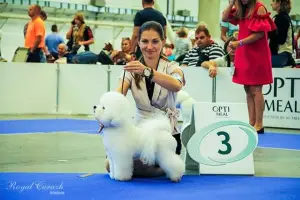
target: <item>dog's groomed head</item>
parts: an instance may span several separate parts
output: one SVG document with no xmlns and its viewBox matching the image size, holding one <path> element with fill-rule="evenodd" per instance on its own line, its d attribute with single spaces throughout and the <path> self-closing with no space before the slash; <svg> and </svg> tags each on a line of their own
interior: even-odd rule
<svg viewBox="0 0 300 200">
<path fill-rule="evenodd" d="M 99 123 L 105 127 L 114 126 L 119 126 L 123 123 L 131 119 L 129 113 L 130 105 L 128 101 L 125 96 L 117 92 L 112 91 L 114 92 L 108 92 L 103 94 L 100 99 L 100 103 L 99 104 L 94 106 L 94 114 L 96 119 Z"/>
</svg>

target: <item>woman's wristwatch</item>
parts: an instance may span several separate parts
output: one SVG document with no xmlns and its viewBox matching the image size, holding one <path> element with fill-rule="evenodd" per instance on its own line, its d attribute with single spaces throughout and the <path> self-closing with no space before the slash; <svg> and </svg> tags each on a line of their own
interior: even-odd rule
<svg viewBox="0 0 300 200">
<path fill-rule="evenodd" d="M 152 80 L 152 79 L 154 75 L 154 70 L 152 68 L 146 67 L 145 68 L 143 72 L 143 76 L 144 76 L 148 79 Z"/>
</svg>

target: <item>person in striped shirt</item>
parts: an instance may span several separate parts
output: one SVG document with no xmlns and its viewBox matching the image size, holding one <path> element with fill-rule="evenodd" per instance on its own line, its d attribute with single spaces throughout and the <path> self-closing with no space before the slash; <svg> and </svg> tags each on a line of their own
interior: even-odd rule
<svg viewBox="0 0 300 200">
<path fill-rule="evenodd" d="M 209 31 L 204 25 L 199 25 L 201 26 L 198 26 L 195 32 L 195 38 L 197 46 L 190 50 L 186 55 L 183 61 L 182 62 L 182 66 L 195 67 L 204 67 L 208 69 L 209 70 L 209 74 L 211 77 L 215 77 L 217 72 L 217 66 L 216 62 L 210 62 L 213 60 L 217 58 L 219 58 L 225 55 L 225 54 L 221 46 L 220 46 L 211 40 L 211 37 Z"/>
</svg>

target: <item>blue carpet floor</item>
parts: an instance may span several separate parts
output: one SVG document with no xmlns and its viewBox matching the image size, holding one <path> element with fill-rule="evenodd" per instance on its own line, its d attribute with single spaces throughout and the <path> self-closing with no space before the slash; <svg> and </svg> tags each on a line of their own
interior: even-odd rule
<svg viewBox="0 0 300 200">
<path fill-rule="evenodd" d="M 26 120 L 0 120 L 0 133 L 12 133 L 10 134 L 19 133 L 26 133 L 47 132 L 69 131 L 88 130 L 97 130 L 98 126 L 97 122 L 95 120 L 91 120 L 69 119 L 33 119 L 35 120 L 30 119 Z"/>
<path fill-rule="evenodd" d="M 124 200 L 128 199 L 133 200 L 151 200 L 182 200 L 186 199 L 191 200 L 256 200 L 300 200 L 300 179 L 292 178 L 269 178 L 246 176 L 184 176 L 180 183 L 173 183 L 165 178 L 147 179 L 134 179 L 129 182 L 120 182 L 110 179 L 108 175 L 98 174 L 84 178 L 77 177 L 80 174 L 75 174 L 69 173 L 65 174 L 55 173 L 0 173 L 0 199 L 27 200 L 32 199 L 36 200 L 57 199 L 66 199 L 73 200 L 77 199 L 88 200 Z"/>
<path fill-rule="evenodd" d="M 10 134 L 25 133 L 50 132 L 68 131 L 72 132 L 83 133 L 96 134 L 98 129 L 98 123 L 94 120 L 90 120 L 68 119 L 39 119 L 29 120 L 0 120 L 0 133 Z M 259 135 L 259 147 L 280 148 L 300 150 L 300 134 L 291 134 L 269 133 L 268 132 L 262 135 Z"/>
</svg>

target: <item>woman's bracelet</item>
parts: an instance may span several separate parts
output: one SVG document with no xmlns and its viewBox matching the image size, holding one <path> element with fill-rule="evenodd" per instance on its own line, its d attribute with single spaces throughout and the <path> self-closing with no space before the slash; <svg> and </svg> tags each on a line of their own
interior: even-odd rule
<svg viewBox="0 0 300 200">
<path fill-rule="evenodd" d="M 239 42 L 239 45 L 240 47 L 244 45 L 244 43 L 241 39 Z"/>
</svg>

